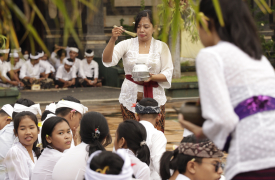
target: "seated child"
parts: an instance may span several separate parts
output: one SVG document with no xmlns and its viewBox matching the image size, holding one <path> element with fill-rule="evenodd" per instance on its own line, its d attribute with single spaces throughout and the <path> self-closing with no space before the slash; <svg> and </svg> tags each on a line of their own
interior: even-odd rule
<svg viewBox="0 0 275 180">
<path fill-rule="evenodd" d="M 202 179 L 209 180 L 216 180 L 220 179 L 223 171 L 223 165 L 221 161 L 223 154 L 221 150 L 217 149 L 213 142 L 207 139 L 197 139 L 194 135 L 190 135 L 185 137 L 179 146 L 173 151 L 166 151 L 163 155 L 161 159 L 160 166 L 160 173 L 162 179 L 181 180 L 204 180 Z M 174 169 L 174 173 L 171 177 L 170 171 Z"/>
<path fill-rule="evenodd" d="M 85 75 L 86 76 L 86 80 L 82 79 L 80 82 L 82 86 L 87 87 L 101 87 L 102 85 L 101 81 L 102 80 L 98 79 L 99 71 L 98 64 L 97 62 L 93 60 L 94 56 L 94 51 L 90 50 L 92 49 L 87 49 L 85 53 L 85 59 L 83 59 L 81 63 L 82 63 L 82 67 Z"/>
<path fill-rule="evenodd" d="M 37 180 L 41 179 L 43 177 L 44 179 L 51 180 L 52 178 L 52 172 L 54 167 L 58 160 L 62 157 L 63 153 L 66 149 L 69 149 L 71 145 L 72 137 L 71 131 L 68 122 L 64 118 L 58 117 L 52 117 L 48 119 L 47 119 L 43 125 L 41 135 L 43 150 L 42 154 L 41 155 L 35 165 L 32 175 L 32 179 Z"/>
<path fill-rule="evenodd" d="M 67 59 L 68 58 L 64 59 L 64 65 L 60 65 L 60 66 L 57 71 L 56 76 L 56 88 L 67 88 L 67 87 L 71 88 L 76 87 L 76 78 L 77 78 L 75 66 L 74 68 L 73 64 L 74 64 L 72 59 L 69 58 Z"/>
<path fill-rule="evenodd" d="M 156 179 L 160 179 L 159 171 L 160 159 L 162 155 L 166 150 L 167 139 L 166 138 L 163 132 L 162 132 L 158 130 L 153 126 L 155 126 L 158 119 L 159 118 L 161 118 L 160 111 L 161 113 L 160 107 L 158 107 L 158 102 L 155 100 L 151 98 L 144 98 L 137 103 L 135 107 L 135 110 L 137 114 L 135 114 L 137 120 L 145 127 L 147 134 L 146 143 L 150 150 L 150 173 L 151 179 L 155 180 Z"/>
<path fill-rule="evenodd" d="M 128 153 L 123 149 L 119 149 L 116 153 L 105 151 L 97 151 L 95 152 L 89 157 L 88 162 L 86 166 L 85 179 L 88 180 L 100 180 L 98 179 L 107 180 L 132 180 L 132 176 L 133 172 L 131 166 L 131 162 L 128 156 Z"/>
</svg>

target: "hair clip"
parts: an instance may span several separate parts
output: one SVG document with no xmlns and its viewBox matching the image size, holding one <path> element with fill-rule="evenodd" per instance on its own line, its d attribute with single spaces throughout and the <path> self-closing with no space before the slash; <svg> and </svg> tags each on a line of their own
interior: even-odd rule
<svg viewBox="0 0 275 180">
<path fill-rule="evenodd" d="M 191 162 L 195 162 L 195 158 L 194 157 L 191 161 L 190 159 Z"/>
<path fill-rule="evenodd" d="M 173 150 L 177 149 L 179 147 L 177 145 L 173 145 Z"/>
<path fill-rule="evenodd" d="M 38 127 L 42 127 L 42 122 L 38 122 Z"/>
<path fill-rule="evenodd" d="M 140 141 L 140 146 L 146 145 L 146 141 L 144 139 L 141 143 Z"/>
<path fill-rule="evenodd" d="M 48 138 L 48 134 L 46 134 L 46 138 Z"/>
<path fill-rule="evenodd" d="M 69 112 L 76 112 L 76 110 L 74 109 Z"/>
<path fill-rule="evenodd" d="M 97 171 L 95 172 L 98 172 L 102 174 L 106 174 L 106 171 L 109 171 L 109 166 L 105 166 L 103 170 L 99 168 L 95 170 Z"/>
<path fill-rule="evenodd" d="M 100 135 L 99 127 L 95 129 L 95 133 L 92 133 L 94 138 L 95 139 L 99 139 Z"/>
<path fill-rule="evenodd" d="M 133 103 L 131 107 L 136 107 L 137 103 Z"/>
<path fill-rule="evenodd" d="M 173 155 L 170 159 L 171 162 L 174 158 L 174 157 Z"/>
<path fill-rule="evenodd" d="M 35 146 L 41 148 L 42 148 L 42 143 L 39 143 Z"/>
</svg>

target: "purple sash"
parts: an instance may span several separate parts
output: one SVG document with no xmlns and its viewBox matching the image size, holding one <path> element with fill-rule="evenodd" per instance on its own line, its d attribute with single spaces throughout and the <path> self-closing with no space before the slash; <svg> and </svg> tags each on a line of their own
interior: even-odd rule
<svg viewBox="0 0 275 180">
<path fill-rule="evenodd" d="M 238 105 L 234 110 L 235 112 L 238 116 L 240 121 L 245 118 L 251 115 L 253 115 L 260 112 L 266 111 L 275 110 L 275 98 L 268 96 L 261 95 L 257 96 L 254 96 L 245 100 Z M 226 142 L 224 147 L 223 150 L 224 151 L 228 152 L 230 146 L 230 142 L 232 138 L 231 135 L 229 135 Z"/>
</svg>

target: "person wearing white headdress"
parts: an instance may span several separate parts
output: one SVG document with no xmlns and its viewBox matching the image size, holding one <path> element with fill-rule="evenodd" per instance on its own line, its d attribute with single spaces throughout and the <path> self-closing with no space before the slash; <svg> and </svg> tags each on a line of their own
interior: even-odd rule
<svg viewBox="0 0 275 180">
<path fill-rule="evenodd" d="M 20 51 L 21 53 L 21 48 L 17 49 L 12 49 L 10 55 L 9 54 L 10 58 L 10 61 L 11 67 L 16 75 L 19 77 L 19 73 L 22 66 L 26 61 L 25 59 L 21 59 L 19 56 Z"/>
<path fill-rule="evenodd" d="M 96 87 L 101 87 L 102 85 L 101 81 L 102 80 L 98 79 L 99 73 L 99 69 L 98 64 L 97 62 L 93 60 L 94 56 L 94 51 L 90 50 L 92 49 L 87 49 L 85 52 L 85 59 L 82 60 L 82 66 L 84 73 L 86 77 L 86 79 L 80 79 L 83 81 L 80 81 L 81 85 L 85 87 L 89 86 Z"/>
<path fill-rule="evenodd" d="M 10 62 L 7 62 L 9 51 L 9 49 L 0 49 L 0 60 L 1 64 L 0 69 L 1 74 L 0 72 L 1 79 L 0 77 L 2 83 L 8 85 L 16 86 L 20 85 L 23 86 L 23 83 L 19 80 L 18 76 L 15 75 L 14 71 L 11 67 L 11 66 Z"/>
<path fill-rule="evenodd" d="M 42 63 L 39 63 L 41 55 L 37 52 L 34 54 L 30 54 L 30 61 L 27 61 L 21 68 L 19 77 L 25 85 L 25 86 L 30 88 L 33 83 L 37 82 L 39 83 L 46 78 L 48 78 L 49 75 L 51 71 L 50 68 L 50 66 L 48 66 Z M 45 74 L 46 74 L 45 77 L 41 78 L 40 77 L 40 67 L 42 66 L 46 69 Z"/>
<path fill-rule="evenodd" d="M 80 123 L 80 131 L 81 143 L 75 147 L 70 149 L 66 152 L 64 154 L 56 164 L 53 171 L 53 180 L 66 180 L 70 179 L 79 180 L 84 180 L 85 170 L 89 156 L 97 150 L 105 151 L 105 147 L 112 143 L 112 139 L 109 128 L 106 118 L 103 115 L 97 112 L 89 112 L 85 113 Z"/>
<path fill-rule="evenodd" d="M 42 66 L 40 66 L 40 77 L 46 77 L 46 68 L 44 67 L 48 66 L 50 67 L 51 75 L 52 77 L 54 72 L 55 72 L 55 68 L 52 66 L 48 60 L 48 54 L 43 52 L 43 51 L 39 53 L 40 55 L 40 59 L 39 63 L 44 65 Z"/>
<path fill-rule="evenodd" d="M 76 131 L 79 126 L 80 121 L 85 113 L 88 112 L 88 108 L 85 106 L 81 104 L 79 100 L 73 97 L 69 96 L 62 98 L 56 105 L 56 110 L 55 112 L 56 116 L 62 117 L 66 119 L 69 123 L 73 134 L 72 147 L 71 145 L 72 148 L 76 146 L 77 144 L 77 133 Z"/>
<path fill-rule="evenodd" d="M 69 58 L 66 58 L 62 61 L 64 61 L 64 65 L 61 65 L 58 69 L 56 75 L 56 88 L 60 88 L 75 87 L 76 83 L 76 79 L 77 77 L 76 73 L 76 69 L 74 65 L 73 60 Z"/>
<path fill-rule="evenodd" d="M 125 149 L 119 149 L 116 153 L 105 151 L 100 151 L 100 150 L 93 153 L 89 158 L 87 162 L 85 176 L 85 180 L 132 180 L 132 176 L 133 172 L 131 165 L 131 162 L 127 152 Z"/>
<path fill-rule="evenodd" d="M 14 138 L 13 129 L 14 129 L 13 124 L 12 117 L 13 111 L 13 107 L 9 104 L 5 104 L 0 111 L 0 180 L 3 180 L 5 176 L 5 168 L 3 163 L 4 157 L 5 159 L 6 154 L 12 145 L 13 142 L 15 137 Z"/>
</svg>

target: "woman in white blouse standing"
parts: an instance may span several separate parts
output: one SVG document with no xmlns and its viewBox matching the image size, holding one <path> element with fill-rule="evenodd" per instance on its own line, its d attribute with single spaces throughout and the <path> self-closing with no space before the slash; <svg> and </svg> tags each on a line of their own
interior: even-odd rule
<svg viewBox="0 0 275 180">
<path fill-rule="evenodd" d="M 274 150 L 275 144 L 275 135 L 274 131 L 275 127 L 274 119 L 275 115 L 275 76 L 274 69 L 266 57 L 262 55 L 261 45 L 253 18 L 245 1 L 239 0 L 221 0 L 220 4 L 225 24 L 224 27 L 220 25 L 212 0 L 202 0 L 200 3 L 200 16 L 210 32 L 204 29 L 200 23 L 199 29 L 200 37 L 202 42 L 206 48 L 202 49 L 199 53 L 196 60 L 197 71 L 199 82 L 201 103 L 203 116 L 206 120 L 201 128 L 184 121 L 181 115 L 179 117 L 181 124 L 190 130 L 197 136 L 205 135 L 213 141 L 220 149 L 229 150 L 225 171 L 226 179 L 230 180 L 249 179 L 253 178 L 260 179 L 274 179 L 275 169 L 275 154 Z"/>
<path fill-rule="evenodd" d="M 43 148 L 44 149 L 35 166 L 33 170 L 32 176 L 32 180 L 41 180 L 39 179 L 51 180 L 52 178 L 52 174 L 54 167 L 58 160 L 62 157 L 63 153 L 65 150 L 70 148 L 72 139 L 71 128 L 70 130 L 69 124 L 65 118 L 59 117 L 55 116 L 57 117 L 52 117 L 46 120 L 42 128 L 41 137 Z"/>
<path fill-rule="evenodd" d="M 134 112 L 135 114 L 135 109 L 132 105 L 144 97 L 148 97 L 153 98 L 158 101 L 162 111 L 162 118 L 157 122 L 156 126 L 159 130 L 164 131 L 165 117 L 165 104 L 167 100 L 165 94 L 164 88 L 170 88 L 172 79 L 173 67 L 172 59 L 170 51 L 168 47 L 165 43 L 155 39 L 152 36 L 154 31 L 152 13 L 150 10 L 145 10 L 138 13 L 135 20 L 135 29 L 138 37 L 122 41 L 115 46 L 115 43 L 118 38 L 123 32 L 122 27 L 115 27 L 112 31 L 112 36 L 103 53 L 103 63 L 106 67 L 115 66 L 122 57 L 126 77 L 123 83 L 119 99 L 121 106 L 123 118 L 124 120 L 131 119 L 135 119 Z M 136 63 L 145 63 L 150 69 L 151 76 L 147 82 L 134 82 L 131 76 L 133 68 Z"/>
</svg>

